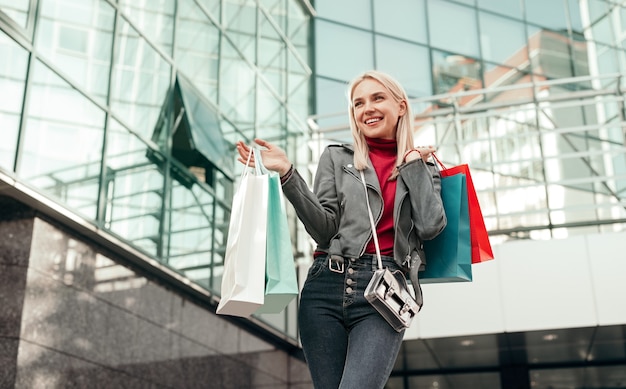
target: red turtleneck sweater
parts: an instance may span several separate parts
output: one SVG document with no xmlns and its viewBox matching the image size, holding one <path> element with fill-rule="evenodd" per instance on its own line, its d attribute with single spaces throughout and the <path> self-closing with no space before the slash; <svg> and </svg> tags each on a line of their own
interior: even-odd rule
<svg viewBox="0 0 626 389">
<path fill-rule="evenodd" d="M 388 181 L 396 164 L 397 152 L 397 144 L 396 140 L 391 140 L 370 138 L 366 138 L 370 153 L 369 157 L 377 174 L 383 199 L 383 211 L 382 216 L 377 225 L 377 231 L 381 255 L 389 256 L 393 256 L 394 232 L 394 225 L 393 214 L 397 180 Z M 366 247 L 365 252 L 369 254 L 376 254 L 373 238 Z"/>
</svg>

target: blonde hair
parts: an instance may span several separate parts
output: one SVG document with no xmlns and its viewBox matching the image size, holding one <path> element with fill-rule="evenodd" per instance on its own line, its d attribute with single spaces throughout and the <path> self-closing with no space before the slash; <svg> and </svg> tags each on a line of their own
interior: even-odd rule
<svg viewBox="0 0 626 389">
<path fill-rule="evenodd" d="M 369 149 L 364 134 L 358 128 L 354 112 L 353 95 L 355 88 L 363 81 L 367 79 L 371 79 L 379 82 L 390 94 L 395 101 L 399 103 L 404 101 L 406 105 L 405 113 L 398 120 L 396 127 L 397 156 L 396 165 L 389 180 L 396 179 L 399 173 L 397 168 L 403 161 L 404 154 L 409 150 L 414 148 L 412 125 L 411 121 L 413 116 L 406 92 L 399 82 L 389 75 L 379 71 L 372 70 L 363 73 L 355 78 L 350 84 L 348 89 L 349 109 L 350 126 L 354 141 L 354 165 L 359 170 L 363 170 L 368 168 L 368 162 Z"/>
</svg>

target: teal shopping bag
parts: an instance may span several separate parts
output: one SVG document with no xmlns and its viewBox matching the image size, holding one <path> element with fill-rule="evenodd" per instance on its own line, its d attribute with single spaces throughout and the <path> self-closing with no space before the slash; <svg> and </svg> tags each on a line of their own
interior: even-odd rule
<svg viewBox="0 0 626 389">
<path fill-rule="evenodd" d="M 441 177 L 441 196 L 447 219 L 447 224 L 443 231 L 433 240 L 424 241 L 424 248 L 426 264 L 424 271 L 419 273 L 419 278 L 422 283 L 435 283 L 472 281 L 472 257 L 468 200 L 466 177 L 463 173 L 449 176 Z"/>
<path fill-rule="evenodd" d="M 280 181 L 277 174 L 271 173 L 269 179 L 266 250 L 266 273 L 265 299 L 263 305 L 254 313 L 279 313 L 297 296 L 299 291 L 290 234 Z"/>
</svg>

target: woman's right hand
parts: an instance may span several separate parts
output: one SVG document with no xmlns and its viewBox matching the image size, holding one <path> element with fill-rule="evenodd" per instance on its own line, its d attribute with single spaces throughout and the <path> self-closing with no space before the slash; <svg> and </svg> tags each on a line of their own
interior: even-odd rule
<svg viewBox="0 0 626 389">
<path fill-rule="evenodd" d="M 281 177 L 288 173 L 292 165 L 284 151 L 280 148 L 266 141 L 256 138 L 255 143 L 260 146 L 263 165 L 269 170 L 276 171 Z M 245 165 L 251 152 L 251 148 L 241 141 L 237 141 L 236 145 L 239 156 L 238 161 Z M 250 166 L 254 168 L 254 153 L 250 157 Z"/>
</svg>

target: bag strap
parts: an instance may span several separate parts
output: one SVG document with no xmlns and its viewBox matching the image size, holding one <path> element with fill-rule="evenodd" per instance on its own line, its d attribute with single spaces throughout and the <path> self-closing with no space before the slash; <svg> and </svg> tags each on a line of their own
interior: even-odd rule
<svg viewBox="0 0 626 389">
<path fill-rule="evenodd" d="M 254 170 L 256 175 L 268 174 L 268 170 L 265 167 L 262 162 L 261 150 L 253 145 L 249 145 L 250 151 L 243 170 L 240 176 L 240 180 L 249 173 L 251 158 L 254 154 L 255 161 L 255 165 Z"/>
<path fill-rule="evenodd" d="M 369 202 L 369 198 L 367 188 L 363 171 L 361 169 L 360 174 L 362 183 L 364 187 L 367 206 L 372 233 L 374 241 L 379 269 L 383 269 L 381 255 L 374 220 Z M 420 311 L 423 304 L 423 300 L 421 288 L 418 277 L 419 266 L 422 262 L 421 258 L 418 255 L 418 263 L 411 265 L 410 277 L 413 284 L 415 295 L 415 301 L 418 307 L 418 312 Z"/>
<path fill-rule="evenodd" d="M 440 166 L 442 170 L 446 170 L 447 169 L 444 165 L 439 159 L 434 152 L 432 153 L 431 154 L 435 160 Z"/>
<path fill-rule="evenodd" d="M 360 174 L 362 183 L 364 187 L 366 200 L 371 228 L 375 246 L 377 258 L 378 266 L 379 269 L 382 269 L 382 261 L 380 251 L 377 234 L 373 217 L 371 209 L 369 202 L 369 198 L 363 170 L 360 170 Z"/>
</svg>

